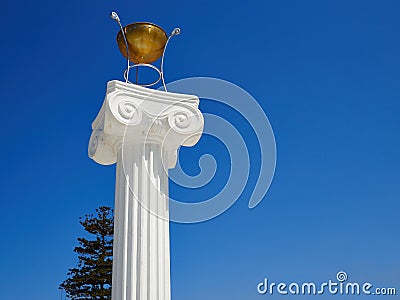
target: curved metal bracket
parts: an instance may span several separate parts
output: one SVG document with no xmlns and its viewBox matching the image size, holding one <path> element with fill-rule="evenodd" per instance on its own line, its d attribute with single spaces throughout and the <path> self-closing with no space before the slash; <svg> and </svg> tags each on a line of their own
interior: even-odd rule
<svg viewBox="0 0 400 300">
<path fill-rule="evenodd" d="M 136 73 L 136 84 L 142 86 L 147 87 L 152 86 L 156 84 L 163 78 L 162 73 L 158 68 L 151 64 L 140 63 L 138 64 L 129 65 L 128 67 L 124 72 L 124 76 L 126 83 L 131 83 L 131 84 L 133 83 L 129 81 L 129 70 L 132 68 L 137 68 L 137 71 L 139 67 L 147 67 L 157 71 L 157 72 L 159 75 L 158 80 L 157 78 L 154 82 L 146 84 L 139 84 L 137 80 L 138 80 L 138 76 Z"/>
<path fill-rule="evenodd" d="M 164 87 L 164 89 L 167 93 L 167 90 L 164 78 L 164 58 L 168 44 L 170 40 L 173 36 L 175 36 L 179 35 L 181 31 L 180 28 L 175 28 L 171 33 L 168 38 L 166 44 L 164 48 L 163 54 L 161 60 L 161 67 L 160 65 L 161 71 L 161 75 L 162 83 Z"/>
<path fill-rule="evenodd" d="M 111 14 L 111 18 L 115 20 L 118 24 L 121 30 L 124 40 L 126 48 L 127 64 L 127 68 L 125 72 L 127 73 L 127 76 L 125 78 L 125 74 L 124 72 L 124 76 L 127 84 L 129 82 L 128 77 L 129 79 L 130 60 L 129 62 L 129 49 L 127 40 L 124 29 L 122 25 L 119 17 L 117 13 L 116 12 L 112 12 Z"/>
</svg>

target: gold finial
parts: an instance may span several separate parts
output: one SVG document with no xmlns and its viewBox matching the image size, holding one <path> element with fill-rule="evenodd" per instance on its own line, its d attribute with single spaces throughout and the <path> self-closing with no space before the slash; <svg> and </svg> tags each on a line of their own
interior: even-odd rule
<svg viewBox="0 0 400 300">
<path fill-rule="evenodd" d="M 147 22 L 138 22 L 125 26 L 123 29 L 127 40 L 129 51 L 129 60 L 134 63 L 144 63 L 148 64 L 158 60 L 163 54 L 168 38 L 166 33 L 160 26 Z M 117 36 L 117 41 L 119 49 L 123 56 L 128 59 L 125 42 L 123 36 L 121 29 Z"/>
</svg>

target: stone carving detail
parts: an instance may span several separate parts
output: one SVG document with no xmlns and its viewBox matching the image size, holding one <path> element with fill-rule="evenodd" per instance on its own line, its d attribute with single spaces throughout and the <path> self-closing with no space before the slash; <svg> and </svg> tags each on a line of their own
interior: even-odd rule
<svg viewBox="0 0 400 300">
<path fill-rule="evenodd" d="M 186 128 L 190 125 L 190 121 L 188 115 L 185 113 L 180 112 L 173 115 L 173 119 L 174 125 L 181 129 L 185 129 Z"/>
<path fill-rule="evenodd" d="M 102 130 L 98 129 L 92 133 L 92 135 L 89 144 L 89 155 L 90 157 L 94 155 L 98 147 L 99 143 L 99 139 L 100 139 L 103 132 Z"/>
<path fill-rule="evenodd" d="M 150 134 L 161 135 L 162 131 L 163 122 L 159 119 L 150 119 L 149 124 L 149 128 L 148 134 Z"/>
<path fill-rule="evenodd" d="M 93 131 L 89 145 L 89 156 L 100 164 L 111 164 L 116 162 L 117 154 L 121 147 L 122 143 L 159 143 L 168 153 L 168 163 L 170 168 L 175 165 L 178 148 L 182 145 L 191 146 L 197 142 L 203 129 L 204 121 L 201 113 L 198 108 L 199 100 L 196 96 L 163 92 L 117 81 L 109 81 L 107 88 L 107 93 L 102 107 L 92 126 Z"/>
<path fill-rule="evenodd" d="M 202 118 L 200 118 L 199 114 L 195 114 L 195 113 L 188 109 L 174 109 L 168 116 L 168 121 L 171 128 L 175 131 L 182 134 L 190 134 L 195 132 L 202 128 Z"/>
<path fill-rule="evenodd" d="M 136 104 L 131 101 L 127 100 L 122 100 L 118 105 L 118 111 L 121 117 L 125 119 L 130 125 L 134 125 L 139 123 L 141 120 L 141 116 L 140 111 L 136 105 Z"/>
</svg>

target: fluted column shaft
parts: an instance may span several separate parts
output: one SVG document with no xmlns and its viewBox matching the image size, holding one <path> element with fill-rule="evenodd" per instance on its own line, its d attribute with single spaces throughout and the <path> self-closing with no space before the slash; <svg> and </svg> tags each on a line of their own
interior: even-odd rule
<svg viewBox="0 0 400 300">
<path fill-rule="evenodd" d="M 126 145 L 118 152 L 117 163 L 115 207 L 114 244 L 112 295 L 112 300 L 170 300 L 169 220 L 168 201 L 168 178 L 163 165 L 163 158 L 165 163 L 166 156 L 160 144 L 142 143 Z"/>
<path fill-rule="evenodd" d="M 113 80 L 108 82 L 106 94 L 102 107 L 92 124 L 92 134 L 89 141 L 88 154 L 94 161 L 103 165 L 117 164 L 115 207 L 112 292 L 112 300 L 170 300 L 170 267 L 169 234 L 168 182 L 167 170 L 176 166 L 177 152 L 180 146 L 194 146 L 200 138 L 204 124 L 203 116 L 198 108 L 199 102 L 198 96 L 173 93 L 149 89 L 133 84 Z"/>
</svg>

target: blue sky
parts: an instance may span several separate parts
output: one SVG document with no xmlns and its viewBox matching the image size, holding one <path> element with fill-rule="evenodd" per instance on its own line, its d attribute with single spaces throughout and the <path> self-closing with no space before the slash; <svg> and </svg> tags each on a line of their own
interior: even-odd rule
<svg viewBox="0 0 400 300">
<path fill-rule="evenodd" d="M 153 21 L 169 31 L 179 25 L 183 34 L 171 42 L 165 67 L 167 81 L 196 76 L 209 76 L 231 81 L 250 92 L 267 114 L 275 133 L 278 157 L 274 181 L 264 201 L 255 209 L 249 211 L 247 204 L 257 178 L 257 157 L 253 158 L 249 183 L 237 203 L 226 213 L 210 221 L 193 225 L 171 224 L 172 299 L 254 299 L 283 297 L 258 295 L 255 286 L 266 277 L 273 281 L 325 281 L 335 277 L 338 271 L 345 270 L 353 281 L 369 281 L 377 285 L 400 287 L 399 149 L 400 69 L 400 3 L 396 1 L 175 1 L 146 3 L 135 1 L 14 1 L 4 0 L 1 22 L 0 78 L 1 96 L 0 124 L 2 131 L 0 182 L 3 213 L 0 223 L 2 242 L 1 247 L 0 298 L 10 300 L 44 300 L 59 299 L 58 285 L 76 261 L 72 250 L 81 231 L 78 218 L 101 205 L 113 205 L 115 168 L 97 165 L 87 157 L 87 145 L 91 131 L 90 126 L 102 103 L 107 80 L 121 79 L 124 61 L 115 44 L 117 26 L 109 17 L 110 10 L 116 10 L 125 24 L 135 21 Z M 198 170 L 197 162 L 190 158 L 208 151 L 221 159 L 216 180 L 210 188 L 216 191 L 226 178 L 224 148 L 205 137 L 198 145 L 181 153 L 183 167 L 194 175 Z M 258 147 L 249 124 L 210 101 L 203 100 L 200 109 L 232 119 L 252 150 Z M 198 195 L 198 191 L 183 191 L 171 185 L 171 194 Z"/>
</svg>

